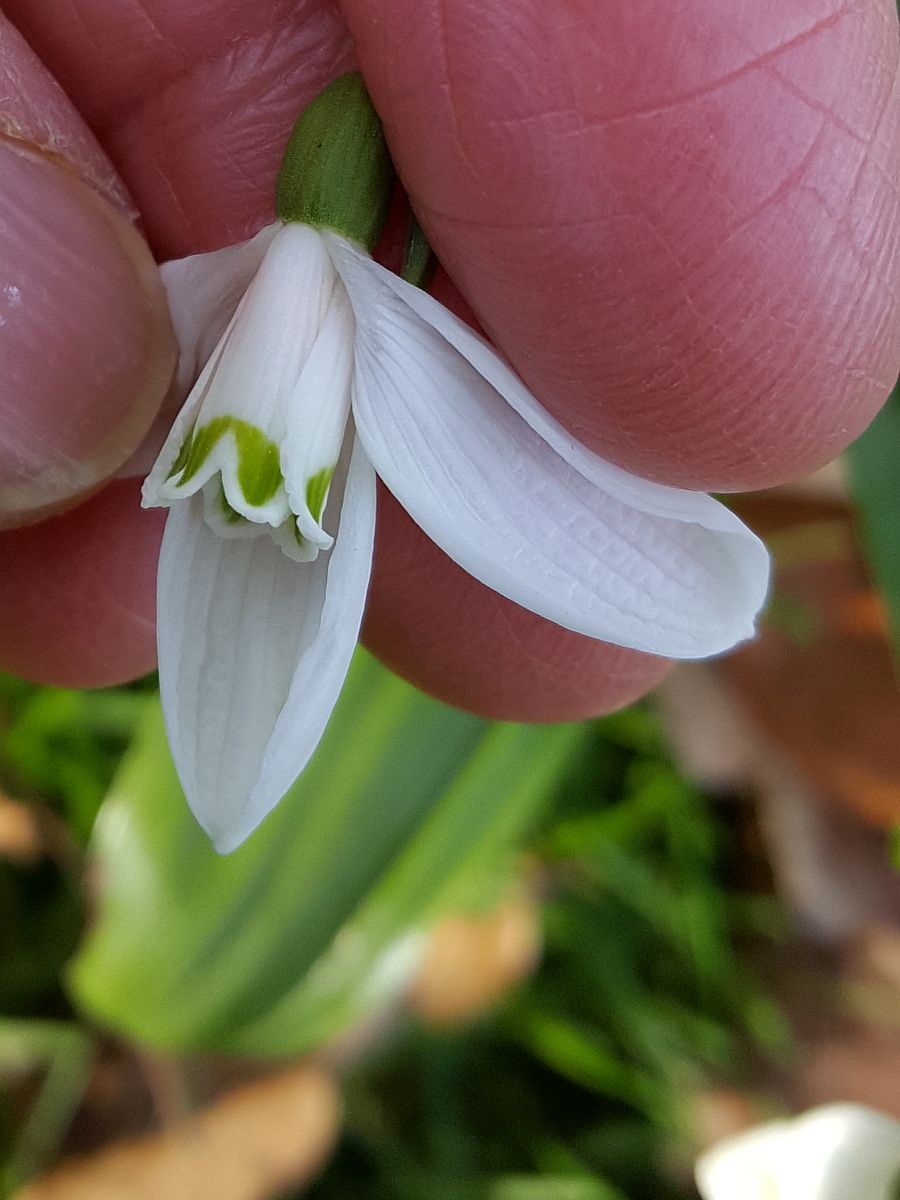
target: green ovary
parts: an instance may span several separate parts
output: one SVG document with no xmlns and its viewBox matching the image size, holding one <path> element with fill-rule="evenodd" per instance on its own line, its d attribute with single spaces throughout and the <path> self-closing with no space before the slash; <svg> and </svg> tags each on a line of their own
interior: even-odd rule
<svg viewBox="0 0 900 1200">
<path fill-rule="evenodd" d="M 198 473 L 221 438 L 230 433 L 234 440 L 238 459 L 237 479 L 247 505 L 256 507 L 264 505 L 273 498 L 283 483 L 278 447 L 256 426 L 236 417 L 217 417 L 200 429 L 195 428 L 185 441 L 169 474 L 170 479 L 180 475 L 179 486 L 187 483 Z"/>
</svg>

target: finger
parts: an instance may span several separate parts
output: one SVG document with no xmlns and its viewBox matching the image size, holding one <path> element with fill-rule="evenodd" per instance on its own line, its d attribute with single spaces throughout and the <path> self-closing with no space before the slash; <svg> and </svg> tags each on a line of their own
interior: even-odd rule
<svg viewBox="0 0 900 1200">
<path fill-rule="evenodd" d="M 289 133 L 298 115 L 333 77 L 353 67 L 350 37 L 329 0 L 279 0 L 241 5 L 222 0 L 197 0 L 183 5 L 164 0 L 144 0 L 138 5 L 109 0 L 11 0 L 4 7 L 78 105 L 138 201 L 151 244 L 162 261 L 240 241 L 273 219 L 274 181 Z"/>
<path fill-rule="evenodd" d="M 897 18 L 893 0 L 723 3 L 719 0 L 641 0 L 625 5 L 576 0 L 562 7 L 537 0 L 486 6 L 457 0 L 342 0 L 363 70 L 405 185 L 437 252 L 484 325 L 535 393 L 592 448 L 634 471 L 683 486 L 725 489 L 771 485 L 827 461 L 864 428 L 886 396 L 900 365 L 898 174 L 900 170 Z"/>
<path fill-rule="evenodd" d="M 236 241 L 271 218 L 271 191 L 287 133 L 301 108 L 351 61 L 347 36 L 326 4 L 299 3 L 240 8 L 209 0 L 188 10 L 156 0 L 143 0 L 140 23 L 131 8 L 110 0 L 44 0 L 40 6 L 14 0 L 8 6 L 98 129 L 141 206 L 149 234 L 162 254 L 183 254 Z M 366 632 L 367 643 L 400 673 L 447 700 L 494 715 L 552 719 L 601 711 L 626 702 L 650 686 L 666 668 L 659 661 L 573 636 L 530 616 L 472 581 L 438 551 L 386 499 L 379 520 L 379 543 Z M 444 281 L 440 298 L 462 312 L 460 299 Z M 412 570 L 418 581 L 401 601 L 399 582 Z M 464 608 L 469 638 L 451 635 Z"/>
<path fill-rule="evenodd" d="M 65 686 L 100 686 L 124 681 L 149 672 L 155 666 L 155 572 L 164 519 L 161 511 L 139 508 L 139 481 L 118 481 L 78 508 L 34 526 L 0 533 L 0 562 L 4 563 L 0 593 L 0 666 L 39 682 Z"/>
<path fill-rule="evenodd" d="M 0 528 L 35 520 L 41 513 L 70 504 L 115 471 L 140 442 L 164 396 L 174 363 L 175 349 L 161 286 L 149 251 L 124 212 L 125 194 L 83 123 L 26 46 L 0 17 L 0 279 L 0 357 L 3 363 L 0 406 Z"/>
</svg>

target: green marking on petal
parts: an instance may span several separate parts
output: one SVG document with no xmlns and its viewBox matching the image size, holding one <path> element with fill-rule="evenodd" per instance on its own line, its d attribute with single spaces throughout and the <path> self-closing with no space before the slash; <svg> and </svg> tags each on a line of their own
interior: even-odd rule
<svg viewBox="0 0 900 1200">
<path fill-rule="evenodd" d="M 218 500 L 221 512 L 226 522 L 230 525 L 237 524 L 245 519 L 240 512 L 233 508 L 228 500 L 223 487 L 220 486 Z"/>
<path fill-rule="evenodd" d="M 335 467 L 325 467 L 309 478 L 306 488 L 306 500 L 309 511 L 314 521 L 321 524 L 321 516 L 335 469 Z"/>
<path fill-rule="evenodd" d="M 261 506 L 271 500 L 283 483 L 278 447 L 257 427 L 246 421 L 233 417 L 217 417 L 201 429 L 196 428 L 183 445 L 168 477 L 172 478 L 180 474 L 179 485 L 187 483 L 198 473 L 221 438 L 229 433 L 233 437 L 238 459 L 237 478 L 243 495 L 249 506 Z"/>
<path fill-rule="evenodd" d="M 183 443 L 175 461 L 166 478 L 171 479 L 182 472 L 186 466 L 189 460 L 192 438 L 192 433 L 187 436 Z"/>
</svg>

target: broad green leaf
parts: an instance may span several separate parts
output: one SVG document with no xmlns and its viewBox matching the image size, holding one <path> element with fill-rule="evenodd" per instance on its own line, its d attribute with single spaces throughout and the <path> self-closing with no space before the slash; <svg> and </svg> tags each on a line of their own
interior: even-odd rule
<svg viewBox="0 0 900 1200">
<path fill-rule="evenodd" d="M 101 884 L 95 927 L 70 968 L 70 987 L 77 1002 L 94 1018 L 146 1043 L 167 1049 L 209 1048 L 264 1055 L 297 1052 L 321 1043 L 378 1004 L 404 976 L 417 954 L 416 935 L 442 912 L 483 899 L 486 883 L 501 887 L 516 846 L 543 803 L 585 727 L 493 725 L 428 699 L 360 653 L 318 752 L 286 800 L 241 849 L 224 860 L 214 853 L 188 811 L 168 756 L 159 709 L 152 707 L 100 813 L 95 834 L 96 868 Z"/>
<path fill-rule="evenodd" d="M 885 602 L 890 624 L 895 660 L 900 661 L 900 388 L 896 388 L 887 403 L 870 427 L 847 451 L 852 491 L 859 510 L 863 536 L 874 578 Z"/>
</svg>

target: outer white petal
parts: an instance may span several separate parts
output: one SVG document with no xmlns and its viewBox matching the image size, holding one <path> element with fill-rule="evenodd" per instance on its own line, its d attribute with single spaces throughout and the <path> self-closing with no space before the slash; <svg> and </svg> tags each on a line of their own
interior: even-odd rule
<svg viewBox="0 0 900 1200">
<path fill-rule="evenodd" d="M 175 383 L 179 401 L 186 395 L 221 338 L 281 224 L 277 222 L 265 227 L 249 240 L 214 251 L 190 256 L 162 264 L 160 271 L 167 294 L 170 312 L 180 351 Z"/>
<path fill-rule="evenodd" d="M 178 773 L 191 808 L 222 854 L 235 849 L 279 801 L 313 753 L 339 694 L 357 640 L 369 578 L 374 531 L 374 473 L 358 444 L 344 478 L 334 484 L 343 504 L 333 552 L 305 565 L 293 562 L 267 537 L 226 541 L 210 531 L 201 516 L 202 500 L 198 494 L 174 507 L 168 519 L 159 566 L 158 605 L 160 684 L 168 735 Z"/>
<path fill-rule="evenodd" d="M 358 432 L 379 475 L 424 530 L 453 559 L 489 587 L 558 624 L 590 636 L 673 657 L 694 658 L 715 654 L 750 636 L 768 585 L 768 557 L 762 543 L 726 508 L 705 495 L 657 485 L 617 469 L 583 447 L 542 409 L 493 350 L 432 298 L 386 271 L 337 235 L 325 235 L 329 250 L 348 288 L 358 327 L 353 405 Z"/>
<path fill-rule="evenodd" d="M 148 474 L 144 489 L 145 505 L 160 504 L 158 493 L 187 436 L 193 428 L 202 401 L 204 387 L 219 357 L 217 349 L 271 242 L 282 225 L 277 222 L 265 227 L 249 240 L 211 252 L 194 255 L 162 264 L 160 270 L 179 347 L 179 361 L 173 385 L 159 420 L 165 423 L 166 436 L 160 438 L 154 454 L 154 464 Z M 172 418 L 173 402 L 178 407 L 176 417 Z"/>
</svg>

